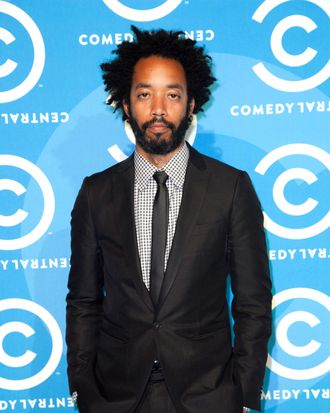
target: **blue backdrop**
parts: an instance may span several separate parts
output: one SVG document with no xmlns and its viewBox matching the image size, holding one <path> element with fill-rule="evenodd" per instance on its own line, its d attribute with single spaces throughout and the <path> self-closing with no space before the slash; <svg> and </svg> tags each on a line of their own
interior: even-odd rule
<svg viewBox="0 0 330 413">
<path fill-rule="evenodd" d="M 214 72 L 219 81 L 205 113 L 197 118 L 197 133 L 189 138 L 195 147 L 206 154 L 248 171 L 260 197 L 264 211 L 274 287 L 274 333 L 270 343 L 264 391 L 261 395 L 265 412 L 329 412 L 330 383 L 329 296 L 330 156 L 329 152 L 330 74 L 330 0 L 324 0 L 121 0 L 85 0 L 29 1 L 0 1 L 0 374 L 0 412 L 71 411 L 73 407 L 68 394 L 64 339 L 65 298 L 69 259 L 69 224 L 72 205 L 84 176 L 112 165 L 130 154 L 134 146 L 132 138 L 126 134 L 120 116 L 114 116 L 106 105 L 99 64 L 110 57 L 111 52 L 123 39 L 131 40 L 130 23 L 142 28 L 182 29 L 190 37 L 204 45 L 214 61 Z"/>
</svg>

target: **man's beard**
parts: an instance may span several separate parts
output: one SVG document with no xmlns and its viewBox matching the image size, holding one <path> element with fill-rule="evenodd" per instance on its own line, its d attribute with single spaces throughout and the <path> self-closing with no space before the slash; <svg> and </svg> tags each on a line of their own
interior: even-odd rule
<svg viewBox="0 0 330 413">
<path fill-rule="evenodd" d="M 144 123 L 140 128 L 135 118 L 131 114 L 128 120 L 136 139 L 136 143 L 147 153 L 162 155 L 160 154 L 167 154 L 178 148 L 184 140 L 185 134 L 191 123 L 191 117 L 187 112 L 177 128 L 175 126 L 172 122 L 167 121 L 163 116 L 156 116 L 149 121 Z M 155 123 L 161 123 L 172 131 L 169 139 L 162 139 L 162 133 L 154 133 L 155 137 L 150 139 L 150 138 L 146 136 L 146 129 Z"/>
</svg>

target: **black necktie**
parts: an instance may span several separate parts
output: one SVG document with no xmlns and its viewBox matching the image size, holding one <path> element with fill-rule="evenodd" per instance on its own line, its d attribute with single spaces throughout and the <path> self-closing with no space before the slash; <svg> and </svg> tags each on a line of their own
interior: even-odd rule
<svg viewBox="0 0 330 413">
<path fill-rule="evenodd" d="M 153 173 L 153 177 L 157 183 L 158 189 L 154 200 L 152 224 L 152 237 L 151 258 L 150 281 L 150 288 L 151 298 L 156 306 L 164 277 L 165 259 L 165 255 L 167 236 L 169 205 L 168 191 L 167 189 L 166 182 L 168 175 L 163 171 Z"/>
</svg>

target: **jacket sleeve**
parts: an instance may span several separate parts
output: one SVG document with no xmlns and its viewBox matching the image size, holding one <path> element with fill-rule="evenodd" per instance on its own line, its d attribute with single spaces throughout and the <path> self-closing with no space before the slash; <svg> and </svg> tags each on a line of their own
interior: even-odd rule
<svg viewBox="0 0 330 413">
<path fill-rule="evenodd" d="M 234 320 L 234 376 L 241 385 L 244 406 L 260 410 L 260 396 L 264 375 L 267 356 L 267 345 L 271 332 L 271 285 L 265 236 L 263 228 L 263 217 L 259 201 L 247 173 L 242 172 L 237 181 L 232 206 L 228 241 L 231 284 L 233 294 L 232 313 Z"/>
<path fill-rule="evenodd" d="M 68 283 L 66 337 L 67 347 L 68 375 L 70 391 L 78 393 L 78 405 L 81 412 L 89 412 L 87 405 L 84 400 L 84 408 L 80 407 L 79 401 L 88 394 L 90 401 L 95 400 L 96 404 L 101 400 L 94 375 L 95 354 L 102 311 L 103 289 L 102 255 L 97 240 L 91 211 L 89 195 L 89 182 L 87 177 L 83 183 L 73 208 L 71 224 L 71 266 Z"/>
</svg>

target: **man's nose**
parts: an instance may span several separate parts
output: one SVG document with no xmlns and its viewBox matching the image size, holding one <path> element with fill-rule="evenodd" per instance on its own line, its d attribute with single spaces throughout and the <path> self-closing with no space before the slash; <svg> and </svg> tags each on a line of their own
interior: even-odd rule
<svg viewBox="0 0 330 413">
<path fill-rule="evenodd" d="M 160 96 L 157 97 L 155 96 L 152 101 L 152 106 L 151 111 L 152 116 L 166 116 L 167 112 L 166 107 L 166 103 L 164 97 Z"/>
</svg>

